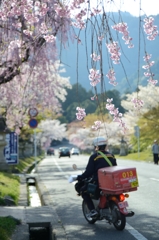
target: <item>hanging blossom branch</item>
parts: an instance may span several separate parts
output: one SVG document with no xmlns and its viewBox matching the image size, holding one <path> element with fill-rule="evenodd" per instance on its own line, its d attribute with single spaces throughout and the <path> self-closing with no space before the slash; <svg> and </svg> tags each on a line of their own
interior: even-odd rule
<svg viewBox="0 0 159 240">
<path fill-rule="evenodd" d="M 102 34 L 102 36 L 98 36 L 98 40 L 101 41 L 105 38 L 104 37 Z"/>
<path fill-rule="evenodd" d="M 119 112 L 117 107 L 116 109 L 113 103 L 112 105 L 113 98 L 109 99 L 109 97 L 107 100 L 106 109 L 110 111 L 108 112 L 112 115 L 114 115 L 113 121 L 116 122 L 118 122 L 120 127 L 122 127 L 124 133 L 128 130 L 126 126 L 125 125 L 125 124 L 122 119 L 122 113 Z"/>
<path fill-rule="evenodd" d="M 98 130 L 99 129 L 101 125 L 101 121 L 95 121 L 93 126 L 92 127 L 93 130 Z"/>
<path fill-rule="evenodd" d="M 79 120 L 83 120 L 86 115 L 85 110 L 85 109 L 78 107 L 75 109 L 79 112 L 76 113 L 76 118 Z"/>
<path fill-rule="evenodd" d="M 110 81 L 108 82 L 114 86 L 116 86 L 118 83 L 114 81 L 116 80 L 115 73 L 114 69 L 110 69 L 107 74 L 106 76 Z"/>
<path fill-rule="evenodd" d="M 107 48 L 108 48 L 108 52 L 109 52 L 111 56 L 110 57 L 113 61 L 114 64 L 119 64 L 120 62 L 120 57 L 121 53 L 119 51 L 120 49 L 118 45 L 118 42 L 112 41 L 114 42 L 112 42 L 108 44 L 106 44 Z"/>
<path fill-rule="evenodd" d="M 124 23 L 119 23 L 111 27 L 115 30 L 118 31 L 123 34 L 123 35 L 122 39 L 124 40 L 126 45 L 128 45 L 128 48 L 133 48 L 134 46 L 131 41 L 132 41 L 132 37 L 129 36 L 129 33 L 127 23 L 126 23 L 122 22 Z"/>
<path fill-rule="evenodd" d="M 143 26 L 145 32 L 148 36 L 147 39 L 150 40 L 155 40 L 155 39 L 158 34 L 157 26 L 152 24 L 154 23 L 154 18 L 152 17 L 148 17 L 144 19 L 145 24 Z"/>
<path fill-rule="evenodd" d="M 99 70 L 93 69 L 94 68 L 90 69 L 89 80 L 91 81 L 90 84 L 91 85 L 94 87 L 100 82 L 101 74 L 100 75 Z M 92 61 L 96 61 L 95 62 L 100 60 L 100 55 L 98 55 L 95 53 L 91 54 L 90 57 L 94 60 Z"/>
<path fill-rule="evenodd" d="M 147 80 L 150 84 L 155 85 L 158 83 L 158 80 L 154 80 L 153 77 L 154 77 L 154 73 L 151 72 L 150 69 L 154 64 L 156 62 L 152 61 L 151 62 L 149 61 L 152 55 L 151 54 L 147 54 L 147 52 L 143 58 L 144 58 L 144 61 L 146 61 L 147 65 L 143 65 L 142 68 L 147 70 L 147 72 L 144 72 L 145 77 L 149 77 L 149 79 Z"/>
<path fill-rule="evenodd" d="M 122 39 L 124 40 L 126 45 L 128 45 L 128 48 L 133 48 L 134 46 L 131 41 L 132 41 L 132 39 L 129 35 L 128 28 L 127 24 L 123 22 L 124 23 L 119 23 L 111 27 L 115 30 L 118 31 L 123 34 L 123 35 Z M 118 47 L 118 43 L 113 41 L 112 43 L 106 45 L 110 54 L 111 54 L 111 59 L 112 59 L 114 64 L 119 64 L 120 62 L 120 57 L 121 53 L 119 52 L 120 48 Z M 117 84 L 117 82 L 115 82 L 116 78 L 115 77 L 115 73 L 114 69 L 110 69 L 106 76 L 110 81 L 108 82 L 114 86 L 118 85 Z"/>
<path fill-rule="evenodd" d="M 98 98 L 96 94 L 92 97 L 91 98 L 91 99 L 93 102 L 96 98 L 97 101 Z"/>
<path fill-rule="evenodd" d="M 112 43 L 106 44 L 107 48 L 108 48 L 108 52 L 111 54 L 110 58 L 112 59 L 114 64 L 119 64 L 120 62 L 120 57 L 121 53 L 119 52 L 120 48 L 118 46 L 118 42 L 114 42 L 114 40 Z M 114 81 L 116 80 L 115 73 L 114 69 L 110 69 L 106 75 L 106 76 L 110 81 L 108 82 L 114 86 L 116 86 L 118 83 Z"/>
<path fill-rule="evenodd" d="M 94 87 L 100 82 L 101 74 L 100 75 L 99 70 L 94 69 L 90 69 L 89 79 L 90 81 L 90 85 L 92 85 Z"/>
<path fill-rule="evenodd" d="M 91 54 L 90 57 L 94 60 L 92 61 L 96 61 L 95 62 L 100 60 L 100 55 L 98 55 L 95 53 Z"/>
</svg>

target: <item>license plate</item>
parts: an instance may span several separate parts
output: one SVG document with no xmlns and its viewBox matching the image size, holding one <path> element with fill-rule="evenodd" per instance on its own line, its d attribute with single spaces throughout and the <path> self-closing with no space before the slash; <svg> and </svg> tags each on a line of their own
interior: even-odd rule
<svg viewBox="0 0 159 240">
<path fill-rule="evenodd" d="M 119 208 L 124 208 L 128 207 L 128 202 L 126 201 L 122 202 L 119 202 L 118 204 Z"/>
</svg>

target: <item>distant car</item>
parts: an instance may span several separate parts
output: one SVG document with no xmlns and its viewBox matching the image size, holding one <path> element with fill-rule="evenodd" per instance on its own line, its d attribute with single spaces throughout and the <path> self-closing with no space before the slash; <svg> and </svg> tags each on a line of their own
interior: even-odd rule
<svg viewBox="0 0 159 240">
<path fill-rule="evenodd" d="M 71 153 L 70 154 L 70 149 L 67 147 L 60 147 L 59 150 L 59 159 L 61 157 L 65 157 L 66 156 L 70 157 Z"/>
<path fill-rule="evenodd" d="M 47 149 L 47 155 L 54 155 L 54 148 L 51 147 Z"/>
<path fill-rule="evenodd" d="M 79 149 L 77 148 L 72 148 L 71 153 L 73 155 L 79 155 L 80 153 Z"/>
</svg>

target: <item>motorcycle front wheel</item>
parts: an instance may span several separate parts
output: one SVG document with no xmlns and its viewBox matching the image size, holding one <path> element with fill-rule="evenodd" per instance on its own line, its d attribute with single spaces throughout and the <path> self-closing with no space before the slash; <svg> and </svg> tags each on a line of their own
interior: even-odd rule
<svg viewBox="0 0 159 240">
<path fill-rule="evenodd" d="M 82 208 L 83 214 L 88 223 L 93 224 L 98 220 L 92 218 L 89 216 L 90 212 L 90 211 L 87 206 L 87 205 L 83 199 L 82 206 Z"/>
<path fill-rule="evenodd" d="M 114 227 L 118 230 L 121 231 L 125 228 L 126 222 L 126 218 L 124 214 L 123 214 L 119 211 L 119 207 L 114 203 L 112 203 L 111 207 L 111 211 L 115 211 L 115 212 L 117 215 L 117 220 L 114 222 L 113 223 Z"/>
</svg>

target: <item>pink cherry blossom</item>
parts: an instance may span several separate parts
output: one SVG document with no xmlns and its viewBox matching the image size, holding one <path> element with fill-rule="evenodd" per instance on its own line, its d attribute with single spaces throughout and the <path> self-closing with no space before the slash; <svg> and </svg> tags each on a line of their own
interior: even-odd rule
<svg viewBox="0 0 159 240">
<path fill-rule="evenodd" d="M 94 87 L 100 82 L 101 74 L 100 75 L 99 70 L 94 69 L 90 69 L 89 80 L 90 80 L 90 84 Z"/>
<path fill-rule="evenodd" d="M 108 82 L 114 86 L 115 86 L 119 83 L 116 82 L 115 72 L 114 69 L 110 69 L 107 74 L 106 76 L 110 81 Z"/>
<path fill-rule="evenodd" d="M 111 98 L 112 99 L 107 99 L 106 109 L 110 111 L 109 112 L 112 116 L 113 114 L 113 120 L 114 122 L 118 122 L 120 127 L 121 127 L 124 133 L 128 130 L 124 122 L 123 121 L 122 117 L 122 113 L 119 112 L 118 108 L 115 108 L 114 104 L 112 104 L 113 99 Z"/>
<path fill-rule="evenodd" d="M 93 8 L 93 10 L 91 14 L 91 16 L 97 15 L 100 14 L 101 10 Z"/>
<path fill-rule="evenodd" d="M 134 98 L 131 100 L 134 104 L 134 108 L 138 109 L 139 110 L 143 107 L 144 103 L 144 101 L 138 98 Z"/>
<path fill-rule="evenodd" d="M 108 44 L 106 44 L 107 48 L 108 48 L 108 52 L 109 52 L 111 56 L 110 57 L 113 61 L 114 64 L 119 64 L 120 62 L 120 57 L 121 53 L 119 52 L 120 48 L 118 46 L 118 42 L 112 41 L 114 42 L 112 42 Z"/>
<path fill-rule="evenodd" d="M 145 33 L 148 35 L 147 39 L 150 40 L 155 40 L 155 39 L 158 34 L 157 26 L 152 24 L 154 23 L 154 18 L 152 17 L 146 17 L 144 20 L 145 24 L 143 25 Z"/>
<path fill-rule="evenodd" d="M 28 36 L 32 36 L 33 34 L 33 32 L 28 30 L 23 30 L 23 33 Z"/>
<path fill-rule="evenodd" d="M 151 54 L 147 54 L 147 52 L 143 58 L 145 62 L 146 60 L 147 65 L 143 65 L 142 68 L 148 71 L 146 72 L 144 72 L 145 77 L 149 77 L 148 81 L 147 79 L 148 83 L 149 83 L 153 85 L 156 85 L 158 81 L 157 80 L 153 80 L 154 75 L 155 74 L 151 72 L 151 68 L 154 64 L 156 62 L 152 61 L 148 61 L 151 59 L 152 55 Z"/>
<path fill-rule="evenodd" d="M 93 95 L 95 96 L 91 97 L 91 100 L 93 100 L 97 99 L 97 95 Z"/>
<path fill-rule="evenodd" d="M 95 53 L 91 54 L 90 56 L 93 60 L 94 61 L 99 61 L 100 59 L 100 55 L 98 55 Z"/>
<path fill-rule="evenodd" d="M 76 118 L 79 120 L 84 120 L 82 119 L 86 116 L 85 109 L 78 107 L 75 109 L 79 112 L 76 113 Z"/>
<path fill-rule="evenodd" d="M 155 86 L 158 82 L 158 80 L 155 80 L 150 77 L 147 81 L 149 81 L 147 82 Z"/>
<path fill-rule="evenodd" d="M 98 40 L 101 41 L 104 39 L 104 36 L 98 36 Z"/>
<path fill-rule="evenodd" d="M 44 36 L 44 38 L 46 41 L 47 42 L 55 42 L 56 37 L 52 35 L 48 35 Z"/>
<path fill-rule="evenodd" d="M 123 34 L 123 35 L 122 39 L 126 42 L 124 43 L 128 45 L 128 48 L 132 48 L 135 46 L 131 43 L 132 39 L 133 38 L 129 37 L 129 35 L 127 23 L 121 22 L 123 23 L 119 23 L 111 27 L 114 29 L 117 31 L 118 31 Z"/>
<path fill-rule="evenodd" d="M 95 121 L 93 126 L 92 127 L 93 130 L 98 130 L 99 129 L 101 125 L 101 121 Z"/>
</svg>

